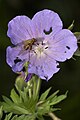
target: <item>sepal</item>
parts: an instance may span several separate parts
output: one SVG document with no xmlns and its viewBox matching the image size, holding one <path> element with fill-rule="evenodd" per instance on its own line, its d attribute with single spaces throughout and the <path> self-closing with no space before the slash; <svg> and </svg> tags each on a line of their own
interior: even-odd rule
<svg viewBox="0 0 80 120">
<path fill-rule="evenodd" d="M 72 30 L 74 26 L 74 21 L 73 19 L 72 24 L 67 28 L 70 30 Z"/>
</svg>

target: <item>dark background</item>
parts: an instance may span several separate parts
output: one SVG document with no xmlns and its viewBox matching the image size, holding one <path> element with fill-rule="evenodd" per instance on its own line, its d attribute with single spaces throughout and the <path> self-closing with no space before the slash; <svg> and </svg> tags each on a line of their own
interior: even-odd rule
<svg viewBox="0 0 80 120">
<path fill-rule="evenodd" d="M 14 85 L 15 79 L 17 75 L 16 74 L 12 72 L 11 68 L 6 64 L 6 47 L 10 45 L 11 44 L 9 39 L 6 34 L 7 30 L 7 25 L 10 20 L 14 17 L 18 15 L 26 15 L 31 18 L 32 18 L 33 15 L 38 11 L 45 9 L 45 8 L 50 9 L 58 13 L 62 20 L 64 25 L 64 28 L 68 28 L 68 26 L 73 22 L 71 21 L 75 20 L 74 27 L 73 31 L 80 31 L 80 0 L 0 0 L 0 98 L 1 100 L 1 95 L 4 95 L 9 96 L 10 92 Z M 62 110 L 55 113 L 63 120 L 79 120 L 80 118 L 80 57 L 78 57 L 74 56 L 74 57 L 76 60 L 71 59 L 63 63 L 60 63 L 60 66 L 61 70 L 53 76 L 53 77 L 49 82 L 43 81 L 42 84 L 41 92 L 45 91 L 45 90 L 51 86 L 52 86 L 52 91 L 50 92 L 53 92 L 59 89 L 61 94 L 65 93 L 68 89 L 69 91 L 67 99 L 62 102 L 55 107 L 61 107 Z"/>
</svg>

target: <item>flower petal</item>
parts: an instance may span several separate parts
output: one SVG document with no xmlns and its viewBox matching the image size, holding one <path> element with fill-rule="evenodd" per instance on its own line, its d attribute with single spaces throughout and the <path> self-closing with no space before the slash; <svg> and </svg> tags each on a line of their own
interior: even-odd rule
<svg viewBox="0 0 80 120">
<path fill-rule="evenodd" d="M 23 68 L 25 61 L 20 61 L 22 62 L 18 62 L 18 63 L 13 65 L 12 68 L 13 71 L 17 73 L 17 72 L 21 72 L 23 69 Z"/>
<path fill-rule="evenodd" d="M 69 30 L 65 29 L 64 29 L 60 31 L 53 37 L 52 35 L 52 38 L 48 41 L 49 43 L 49 49 L 46 54 L 52 58 L 58 61 L 65 61 L 66 59 L 70 59 L 73 55 L 74 53 L 77 49 L 77 40 L 73 33 Z"/>
<path fill-rule="evenodd" d="M 53 59 L 51 59 L 47 57 L 47 58 L 44 62 L 43 67 L 44 75 L 43 73 L 40 77 L 43 79 L 44 79 L 48 81 L 54 74 L 58 72 L 60 68 L 56 67 L 60 64 Z M 39 70 L 39 72 L 40 72 L 40 71 Z"/>
<path fill-rule="evenodd" d="M 25 53 L 20 55 L 19 55 L 21 50 L 21 46 L 13 47 L 13 48 L 9 46 L 7 49 L 6 60 L 9 66 L 13 68 L 11 69 L 15 72 L 17 72 L 21 71 L 25 62 L 29 61 L 29 55 L 26 51 L 27 54 L 25 56 Z"/>
<path fill-rule="evenodd" d="M 32 19 L 33 25 L 34 23 L 33 29 L 34 27 L 34 33 L 36 37 L 38 36 L 39 37 L 43 36 L 41 35 L 47 33 L 51 33 L 52 30 L 53 34 L 54 34 L 60 30 L 61 28 L 62 30 L 62 25 L 63 27 L 62 22 L 58 14 L 50 10 L 44 9 L 46 10 L 42 10 L 42 11 L 36 13 Z"/>
<path fill-rule="evenodd" d="M 11 67 L 15 64 L 14 61 L 17 57 L 19 53 L 19 51 L 22 49 L 20 47 L 16 47 L 12 48 L 13 47 L 9 46 L 6 51 L 6 59 L 9 66 L 10 64 L 10 68 Z"/>
<path fill-rule="evenodd" d="M 38 57 L 37 59 L 35 55 L 33 59 L 35 60 L 33 64 L 33 62 L 31 58 L 32 63 L 30 63 L 28 70 L 29 73 L 33 73 L 37 75 L 42 79 L 44 79 L 48 81 L 53 75 L 55 73 L 59 71 L 59 68 L 57 68 L 57 65 L 60 65 L 53 59 L 52 59 L 45 55 L 44 58 L 42 57 L 38 59 Z"/>
<path fill-rule="evenodd" d="M 23 41 L 33 38 L 33 35 L 31 29 L 31 19 L 26 16 L 18 16 L 14 18 L 8 23 L 8 30 L 7 35 L 11 38 L 11 42 L 15 45 Z"/>
</svg>

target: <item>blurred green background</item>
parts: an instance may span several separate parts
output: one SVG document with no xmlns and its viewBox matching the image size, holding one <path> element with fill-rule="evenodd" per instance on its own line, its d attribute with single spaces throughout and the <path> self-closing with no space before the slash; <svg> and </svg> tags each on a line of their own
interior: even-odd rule
<svg viewBox="0 0 80 120">
<path fill-rule="evenodd" d="M 18 15 L 26 15 L 32 18 L 32 17 L 36 12 L 46 8 L 49 9 L 50 9 L 58 13 L 60 16 L 63 22 L 64 26 L 64 28 L 66 28 L 71 24 L 73 20 L 75 20 L 74 27 L 73 31 L 80 31 L 80 0 L 0 0 L 0 100 L 2 99 L 1 95 L 4 95 L 9 96 L 10 92 L 14 85 L 15 79 L 17 75 L 16 74 L 12 72 L 11 68 L 6 64 L 6 47 L 10 45 L 11 45 L 10 41 L 6 34 L 7 30 L 7 25 L 10 20 L 14 17 Z M 53 92 L 59 89 L 61 94 L 66 92 L 66 90 L 70 90 L 69 91 L 67 99 L 62 102 L 55 107 L 61 107 L 62 110 L 55 113 L 63 120 L 80 120 L 80 57 L 76 57 L 74 56 L 76 60 L 71 59 L 63 63 L 60 63 L 61 70 L 53 76 L 53 77 L 49 82 L 43 81 L 42 82 L 41 92 L 45 91 L 45 89 L 50 88 L 48 87 L 52 86 L 52 91 L 50 92 Z M 46 118 L 47 120 L 50 118 Z"/>
</svg>

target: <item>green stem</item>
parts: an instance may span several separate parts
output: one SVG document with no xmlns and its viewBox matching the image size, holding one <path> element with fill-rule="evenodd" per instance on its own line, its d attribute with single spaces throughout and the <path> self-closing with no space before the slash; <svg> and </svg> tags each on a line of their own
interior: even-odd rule
<svg viewBox="0 0 80 120">
<path fill-rule="evenodd" d="M 42 79 L 38 78 L 37 83 L 36 94 L 36 96 L 39 95 L 40 88 L 41 84 L 41 80 Z"/>
<path fill-rule="evenodd" d="M 36 93 L 37 81 L 35 75 L 33 78 L 33 96 L 35 99 L 36 95 L 35 93 Z"/>
<path fill-rule="evenodd" d="M 34 76 L 33 79 L 33 97 L 35 98 L 39 96 L 40 87 L 41 83 L 41 79 L 36 76 Z"/>
<path fill-rule="evenodd" d="M 28 84 L 29 90 L 29 95 L 30 99 L 32 95 L 31 91 L 31 87 L 30 89 L 31 85 L 31 81 L 28 81 L 27 86 Z"/>
<path fill-rule="evenodd" d="M 61 119 L 57 117 L 54 113 L 51 112 L 47 114 L 53 119 L 51 120 L 61 120 Z"/>
</svg>

